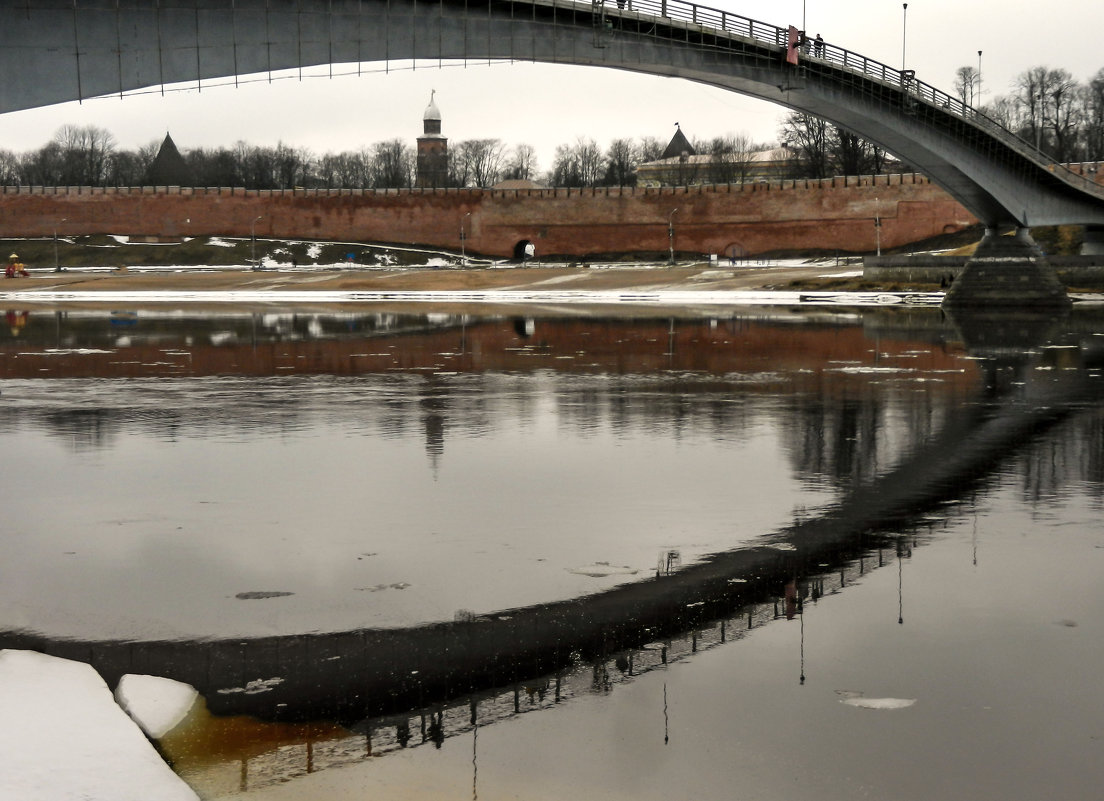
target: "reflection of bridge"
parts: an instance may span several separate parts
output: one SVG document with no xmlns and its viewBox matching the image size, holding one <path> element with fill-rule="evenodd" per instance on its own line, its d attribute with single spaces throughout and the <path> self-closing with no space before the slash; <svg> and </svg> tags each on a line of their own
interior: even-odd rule
<svg viewBox="0 0 1104 801">
<path fill-rule="evenodd" d="M 187 82 L 327 64 L 410 59 L 505 59 L 608 67 L 689 79 L 772 101 L 831 120 L 881 145 L 927 174 L 989 226 L 1067 223 L 1104 225 L 1104 190 L 1085 178 L 1051 165 L 1046 157 L 970 107 L 903 72 L 830 44 L 809 48 L 794 43 L 793 31 L 679 0 L 634 0 L 623 7 L 548 0 L 440 0 L 430 3 L 403 0 L 306 0 L 295 4 L 253 0 L 214 5 L 197 0 L 169 0 L 154 5 L 74 0 L 5 6 L 0 15 L 9 43 L 0 54 L 0 67 L 7 79 L 0 89 L 0 112 L 180 82 Z"/>
<path fill-rule="evenodd" d="M 247 713 L 264 718 L 305 719 L 327 717 L 354 720 L 426 705 L 564 669 L 579 657 L 594 659 L 712 625 L 712 621 L 744 614 L 749 607 L 785 596 L 785 587 L 841 567 L 884 541 L 887 534 L 917 525 L 922 515 L 961 498 L 1006 457 L 1039 433 L 1082 410 L 1099 404 L 1100 351 L 1088 347 L 1044 354 L 1069 369 L 1032 371 L 1034 376 L 967 408 L 939 434 L 884 475 L 860 487 L 816 518 L 798 522 L 746 549 L 718 554 L 677 572 L 591 596 L 408 629 L 359 630 L 327 634 L 206 641 L 85 642 L 14 633 L 0 635 L 0 647 L 28 648 L 92 663 L 112 683 L 125 673 L 148 673 L 179 679 L 198 688 L 218 714 Z M 266 692 L 233 691 L 263 680 Z M 988 349 L 994 362 L 1003 357 L 998 347 Z"/>
</svg>

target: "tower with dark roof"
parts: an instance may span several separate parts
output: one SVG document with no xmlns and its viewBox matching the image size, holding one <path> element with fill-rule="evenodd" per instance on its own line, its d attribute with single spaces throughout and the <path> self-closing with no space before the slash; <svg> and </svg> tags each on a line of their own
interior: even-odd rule
<svg viewBox="0 0 1104 801">
<path fill-rule="evenodd" d="M 664 159 L 677 157 L 684 160 L 688 159 L 688 157 L 696 155 L 696 151 L 681 130 L 679 123 L 675 123 L 676 127 L 676 131 L 666 148 L 661 157 Z"/>
<path fill-rule="evenodd" d="M 194 183 L 190 169 L 171 137 L 167 132 L 157 155 L 147 170 L 145 184 L 151 186 L 190 186 Z"/>
<path fill-rule="evenodd" d="M 435 91 L 433 89 L 429 103 L 423 115 L 423 135 L 417 139 L 416 174 L 415 186 L 421 188 L 442 187 L 448 184 L 448 139 L 441 134 L 441 114 L 434 101 Z"/>
</svg>

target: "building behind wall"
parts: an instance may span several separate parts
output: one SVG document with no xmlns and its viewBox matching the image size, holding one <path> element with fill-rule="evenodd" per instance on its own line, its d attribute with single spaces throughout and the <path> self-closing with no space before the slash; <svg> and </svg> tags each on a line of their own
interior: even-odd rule
<svg viewBox="0 0 1104 801">
<path fill-rule="evenodd" d="M 431 98 L 423 116 L 423 135 L 417 139 L 416 173 L 415 186 L 421 188 L 443 187 L 448 185 L 449 168 L 448 139 L 441 134 L 442 118 L 434 99 L 435 89 L 431 94 Z"/>
</svg>

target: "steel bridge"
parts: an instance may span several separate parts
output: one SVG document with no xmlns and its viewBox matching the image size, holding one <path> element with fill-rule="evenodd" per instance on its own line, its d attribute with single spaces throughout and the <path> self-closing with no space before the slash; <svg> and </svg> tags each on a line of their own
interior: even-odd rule
<svg viewBox="0 0 1104 801">
<path fill-rule="evenodd" d="M 1059 164 L 976 109 L 898 69 L 833 44 L 803 40 L 796 31 L 681 0 L 596 0 L 586 3 L 563 0 L 0 0 L 0 28 L 7 36 L 0 54 L 0 113 L 181 83 L 199 86 L 217 79 L 336 64 L 396 61 L 513 60 L 614 68 L 699 82 L 769 101 L 837 123 L 882 147 L 929 176 L 990 227 L 1077 224 L 1104 226 L 1104 186 Z"/>
</svg>

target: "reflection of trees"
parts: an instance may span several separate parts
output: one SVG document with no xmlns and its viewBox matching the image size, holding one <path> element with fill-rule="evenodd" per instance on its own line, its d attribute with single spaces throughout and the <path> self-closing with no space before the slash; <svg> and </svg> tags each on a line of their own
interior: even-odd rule
<svg viewBox="0 0 1104 801">
<path fill-rule="evenodd" d="M 963 400 L 957 393 L 920 391 L 912 384 L 897 385 L 873 380 L 840 392 L 824 387 L 820 393 L 795 395 L 788 400 L 793 423 L 785 428 L 786 441 L 795 469 L 802 477 L 812 480 L 826 480 L 846 486 L 867 482 L 933 436 Z"/>
<path fill-rule="evenodd" d="M 1025 500 L 1034 504 L 1055 499 L 1069 493 L 1071 487 L 1082 485 L 1082 491 L 1099 499 L 1104 498 L 1104 415 L 1097 412 L 1070 421 L 1044 440 L 1034 443 L 1022 457 L 1022 493 Z"/>
<path fill-rule="evenodd" d="M 123 429 L 122 421 L 109 410 L 89 408 L 52 411 L 46 414 L 43 421 L 43 427 L 55 435 L 66 440 L 73 449 L 77 451 L 106 448 L 113 446 Z"/>
</svg>

